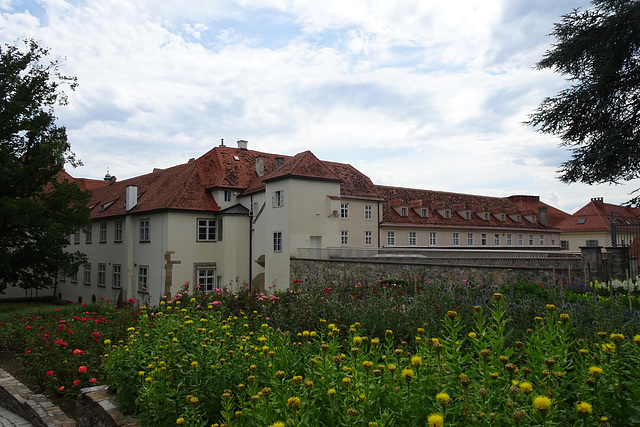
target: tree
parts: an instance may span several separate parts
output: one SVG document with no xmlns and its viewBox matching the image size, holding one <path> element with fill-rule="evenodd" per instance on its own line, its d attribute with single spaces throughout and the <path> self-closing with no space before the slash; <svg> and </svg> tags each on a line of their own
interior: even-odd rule
<svg viewBox="0 0 640 427">
<path fill-rule="evenodd" d="M 86 259 L 80 252 L 70 253 L 63 249 L 69 244 L 68 235 L 89 222 L 88 202 L 91 193 L 81 191 L 64 171 L 64 164 L 78 165 L 74 155 L 70 150 L 65 128 L 56 125 L 53 106 L 66 104 L 67 98 L 60 88 L 64 85 L 74 89 L 77 83 L 75 78 L 63 76 L 59 73 L 60 60 L 45 61 L 49 51 L 32 40 L 26 40 L 23 52 L 17 46 L 5 45 L 0 50 L 0 293 L 10 286 L 39 289 L 53 286 L 60 271 L 70 276 Z"/>
<path fill-rule="evenodd" d="M 640 177 L 640 0 L 593 0 L 591 8 L 583 11 L 575 10 L 571 13 L 563 16 L 561 22 L 556 24 L 552 33 L 557 41 L 537 65 L 537 69 L 551 69 L 566 76 L 572 85 L 551 98 L 545 98 L 539 107 L 530 116 L 527 124 L 537 127 L 540 132 L 560 136 L 562 146 L 571 147 L 572 159 L 561 164 L 559 180 L 568 183 L 580 182 L 589 184 L 606 182 L 616 184 Z M 636 205 L 640 204 L 640 195 L 629 202 Z"/>
</svg>

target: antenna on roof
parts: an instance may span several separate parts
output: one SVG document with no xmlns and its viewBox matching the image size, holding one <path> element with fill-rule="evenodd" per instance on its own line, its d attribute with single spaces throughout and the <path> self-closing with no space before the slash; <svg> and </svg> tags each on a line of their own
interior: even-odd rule
<svg viewBox="0 0 640 427">
<path fill-rule="evenodd" d="M 221 142 L 220 146 L 223 147 L 224 145 L 224 140 L 225 139 L 221 138 Z"/>
</svg>

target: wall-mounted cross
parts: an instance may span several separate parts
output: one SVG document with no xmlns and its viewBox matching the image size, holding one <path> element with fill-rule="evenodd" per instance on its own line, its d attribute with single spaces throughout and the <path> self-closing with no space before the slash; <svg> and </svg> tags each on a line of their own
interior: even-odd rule
<svg viewBox="0 0 640 427">
<path fill-rule="evenodd" d="M 172 275 L 173 265 L 176 264 L 181 264 L 181 260 L 171 260 L 171 255 L 175 254 L 175 251 L 167 251 L 164 256 L 165 264 L 165 294 L 167 299 L 171 298 Z"/>
</svg>

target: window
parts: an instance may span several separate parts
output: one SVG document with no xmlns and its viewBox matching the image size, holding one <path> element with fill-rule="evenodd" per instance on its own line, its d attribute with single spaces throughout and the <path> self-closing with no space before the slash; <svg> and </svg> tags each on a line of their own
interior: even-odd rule
<svg viewBox="0 0 640 427">
<path fill-rule="evenodd" d="M 365 231 L 365 245 L 367 246 L 371 246 L 372 244 L 372 232 L 370 231 Z"/>
<path fill-rule="evenodd" d="M 76 229 L 74 233 L 74 244 L 80 244 L 80 229 Z"/>
<path fill-rule="evenodd" d="M 113 264 L 112 269 L 112 287 L 115 288 L 121 288 L 121 265 L 119 264 Z"/>
<path fill-rule="evenodd" d="M 66 277 L 64 272 L 62 271 L 60 271 L 59 276 L 59 280 L 60 282 L 64 282 L 66 281 Z"/>
<path fill-rule="evenodd" d="M 569 241 L 563 240 L 561 242 L 561 249 L 564 250 L 569 250 Z"/>
<path fill-rule="evenodd" d="M 417 233 L 415 232 L 409 232 L 409 245 L 412 246 L 416 246 L 417 244 Z"/>
<path fill-rule="evenodd" d="M 527 237 L 529 237 L 529 245 L 532 246 L 534 245 L 534 236 L 535 235 L 531 234 Z"/>
<path fill-rule="evenodd" d="M 428 216 L 428 210 L 426 208 L 422 208 L 421 211 L 421 215 L 424 219 L 425 218 Z"/>
<path fill-rule="evenodd" d="M 468 210 L 466 213 L 465 211 L 465 216 L 466 220 L 470 220 L 471 218 L 471 214 Z"/>
<path fill-rule="evenodd" d="M 114 242 L 122 242 L 122 238 L 123 224 L 122 220 L 116 220 L 114 224 Z"/>
<path fill-rule="evenodd" d="M 586 240 L 586 246 L 589 247 L 595 247 L 599 246 L 598 244 L 598 240 Z"/>
<path fill-rule="evenodd" d="M 340 212 L 340 217 L 343 218 L 348 218 L 349 216 L 349 204 L 347 203 L 341 203 Z"/>
<path fill-rule="evenodd" d="M 342 230 L 341 233 L 341 245 L 348 245 L 348 231 Z"/>
<path fill-rule="evenodd" d="M 436 232 L 430 232 L 429 235 L 429 245 L 432 246 L 436 246 L 437 242 L 437 237 Z"/>
<path fill-rule="evenodd" d="M 388 231 L 387 234 L 387 246 L 395 246 L 395 232 L 393 231 Z"/>
<path fill-rule="evenodd" d="M 224 201 L 227 202 L 231 202 L 232 199 L 232 195 L 231 190 L 224 190 Z"/>
<path fill-rule="evenodd" d="M 555 237 L 551 237 L 551 246 L 556 246 L 556 242 Z"/>
<path fill-rule="evenodd" d="M 401 210 L 401 216 L 406 217 L 408 216 L 408 209 L 406 207 L 402 207 Z"/>
<path fill-rule="evenodd" d="M 468 233 L 467 236 L 467 245 L 469 246 L 473 246 L 474 244 L 474 234 L 472 233 Z"/>
<path fill-rule="evenodd" d="M 98 265 L 98 286 L 104 287 L 106 283 L 106 264 L 102 263 L 101 263 L 99 264 Z"/>
<path fill-rule="evenodd" d="M 364 208 L 364 219 L 367 220 L 371 220 L 372 218 L 372 206 L 370 205 L 365 205 Z"/>
<path fill-rule="evenodd" d="M 504 222 L 506 219 L 505 214 L 501 214 L 500 216 L 500 220 Z"/>
<path fill-rule="evenodd" d="M 489 213 L 484 213 L 484 219 L 485 221 L 489 221 Z"/>
<path fill-rule="evenodd" d="M 140 265 L 138 269 L 138 292 L 148 292 L 149 274 L 149 267 L 144 265 Z"/>
<path fill-rule="evenodd" d="M 545 238 L 545 236 L 541 234 L 540 236 L 539 234 L 539 244 L 540 246 L 544 246 L 545 242 L 544 236 Z"/>
<path fill-rule="evenodd" d="M 481 236 L 481 245 L 483 246 L 487 246 L 488 244 L 488 240 L 487 235 L 486 233 L 482 233 Z"/>
<path fill-rule="evenodd" d="M 272 203 L 273 207 L 280 207 L 284 206 L 284 191 L 282 190 L 278 190 L 273 193 L 272 199 Z"/>
<path fill-rule="evenodd" d="M 197 241 L 216 241 L 217 235 L 217 219 L 198 219 L 198 228 Z"/>
<path fill-rule="evenodd" d="M 216 276 L 216 268 L 197 268 L 197 284 L 202 291 L 210 292 L 216 289 L 220 289 Z"/>
<path fill-rule="evenodd" d="M 451 218 L 451 211 L 449 210 L 445 210 L 444 213 L 444 218 L 449 219 Z"/>
<path fill-rule="evenodd" d="M 88 263 L 84 264 L 84 272 L 83 283 L 86 285 L 90 285 L 91 283 L 91 263 Z"/>
<path fill-rule="evenodd" d="M 100 227 L 99 240 L 100 243 L 106 243 L 107 241 L 107 223 L 100 223 Z"/>
<path fill-rule="evenodd" d="M 273 248 L 274 252 L 282 252 L 283 250 L 282 237 L 282 232 L 278 231 L 273 233 Z"/>
<path fill-rule="evenodd" d="M 494 246 L 500 246 L 500 234 L 494 234 Z"/>
<path fill-rule="evenodd" d="M 72 274 L 71 278 L 71 282 L 73 283 L 77 283 L 78 281 L 78 272 L 76 271 L 75 270 Z"/>
<path fill-rule="evenodd" d="M 512 236 L 511 234 L 507 234 L 506 237 L 506 242 L 507 246 L 512 246 Z"/>
<path fill-rule="evenodd" d="M 455 246 L 459 246 L 460 244 L 460 237 L 459 233 L 453 233 L 452 236 L 452 244 Z"/>
<path fill-rule="evenodd" d="M 149 242 L 150 238 L 150 220 L 148 219 L 142 219 L 144 220 L 140 220 L 139 227 L 139 241 L 142 242 Z"/>
<path fill-rule="evenodd" d="M 517 238 L 518 240 L 518 245 L 521 246 L 523 245 L 523 236 L 522 234 L 518 234 Z"/>
<path fill-rule="evenodd" d="M 86 227 L 85 232 L 85 243 L 87 244 L 91 244 L 92 242 L 92 224 L 90 224 Z"/>
</svg>

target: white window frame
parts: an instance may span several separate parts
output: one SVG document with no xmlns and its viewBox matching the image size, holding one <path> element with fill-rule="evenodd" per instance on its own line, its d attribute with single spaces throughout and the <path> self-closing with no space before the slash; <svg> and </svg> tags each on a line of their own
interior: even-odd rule
<svg viewBox="0 0 640 427">
<path fill-rule="evenodd" d="M 78 283 L 78 271 L 74 271 L 71 276 L 71 283 Z"/>
<path fill-rule="evenodd" d="M 437 233 L 435 232 L 429 232 L 429 246 L 436 246 L 437 244 Z"/>
<path fill-rule="evenodd" d="M 407 217 L 408 215 L 408 208 L 404 207 L 402 207 L 401 210 L 401 216 L 403 217 Z"/>
<path fill-rule="evenodd" d="M 533 246 L 534 244 L 534 236 L 533 234 L 529 234 L 529 246 Z"/>
<path fill-rule="evenodd" d="M 341 245 L 348 245 L 349 241 L 348 231 L 346 230 L 341 230 Z"/>
<path fill-rule="evenodd" d="M 226 189 L 225 191 L 224 189 L 224 195 L 223 197 L 225 202 L 231 202 L 232 200 L 232 194 L 231 190 Z"/>
<path fill-rule="evenodd" d="M 588 239 L 587 241 L 586 239 L 585 245 L 588 247 L 595 247 L 599 246 L 599 241 L 596 239 Z"/>
<path fill-rule="evenodd" d="M 458 233 L 452 233 L 452 242 L 453 246 L 459 246 L 460 244 L 460 234 Z"/>
<path fill-rule="evenodd" d="M 417 232 L 409 232 L 408 236 L 409 246 L 417 246 Z"/>
<path fill-rule="evenodd" d="M 218 218 L 198 218 L 197 220 L 196 241 L 201 242 L 210 242 L 218 240 Z"/>
<path fill-rule="evenodd" d="M 540 246 L 544 246 L 545 244 L 545 236 L 542 234 L 540 234 L 539 237 L 539 244 Z"/>
<path fill-rule="evenodd" d="M 80 230 L 79 228 L 75 230 L 74 234 L 73 243 L 76 244 L 80 244 Z"/>
<path fill-rule="evenodd" d="M 372 220 L 372 205 L 365 205 L 364 208 L 364 219 L 367 220 Z"/>
<path fill-rule="evenodd" d="M 283 207 L 284 205 L 284 190 L 277 190 L 273 192 L 272 197 L 272 206 L 275 208 Z"/>
<path fill-rule="evenodd" d="M 84 264 L 83 280 L 83 284 L 87 285 L 91 285 L 91 263 Z"/>
<path fill-rule="evenodd" d="M 340 218 L 345 219 L 349 218 L 349 203 L 341 203 L 340 208 Z"/>
<path fill-rule="evenodd" d="M 123 221 L 121 220 L 116 220 L 114 224 L 114 243 L 118 243 L 122 242 L 123 232 Z"/>
<path fill-rule="evenodd" d="M 105 287 L 106 283 L 106 264 L 104 263 L 99 263 L 98 266 L 98 281 L 97 285 L 100 287 Z"/>
<path fill-rule="evenodd" d="M 106 222 L 102 222 L 101 224 L 100 222 L 99 239 L 99 243 L 107 243 L 107 227 L 108 227 Z"/>
<path fill-rule="evenodd" d="M 467 246 L 474 246 L 474 233 L 467 233 Z"/>
<path fill-rule="evenodd" d="M 481 233 L 481 246 L 487 246 L 488 244 L 488 234 L 486 233 Z"/>
<path fill-rule="evenodd" d="M 498 233 L 494 234 L 494 246 L 500 246 L 501 244 L 500 239 L 500 235 L 501 234 Z"/>
<path fill-rule="evenodd" d="M 121 288 L 121 277 L 122 271 L 121 264 L 113 264 L 112 267 L 112 288 L 119 289 Z"/>
<path fill-rule="evenodd" d="M 387 234 L 387 246 L 395 246 L 396 242 L 396 238 L 395 231 L 388 231 Z"/>
<path fill-rule="evenodd" d="M 216 267 L 211 266 L 209 267 L 203 267 L 205 266 L 196 268 L 196 282 L 200 290 L 207 292 L 212 292 L 212 291 L 220 289 L 221 280 L 218 280 L 217 272 Z"/>
<path fill-rule="evenodd" d="M 364 238 L 365 246 L 371 246 L 372 244 L 372 231 L 365 231 L 364 234 Z"/>
<path fill-rule="evenodd" d="M 87 244 L 91 244 L 92 242 L 92 225 L 94 224 L 90 224 L 86 226 L 85 231 L 85 243 Z"/>
<path fill-rule="evenodd" d="M 149 265 L 140 265 L 138 268 L 138 292 L 143 293 L 148 293 L 149 279 Z"/>
<path fill-rule="evenodd" d="M 518 234 L 517 236 L 518 242 L 518 246 L 523 246 L 524 242 L 523 238 L 523 234 Z"/>
<path fill-rule="evenodd" d="M 421 211 L 421 217 L 425 218 L 428 217 L 428 209 L 424 208 L 422 208 Z"/>
<path fill-rule="evenodd" d="M 144 219 L 139 220 L 139 242 L 150 242 L 150 221 L 149 217 Z"/>
<path fill-rule="evenodd" d="M 561 240 L 561 249 L 564 250 L 569 250 L 570 246 L 569 241 L 567 240 Z"/>
<path fill-rule="evenodd" d="M 283 235 L 282 231 L 275 231 L 273 234 L 273 251 L 276 252 L 283 252 Z"/>
<path fill-rule="evenodd" d="M 506 244 L 507 246 L 511 246 L 513 245 L 512 234 L 506 234 Z"/>
</svg>

